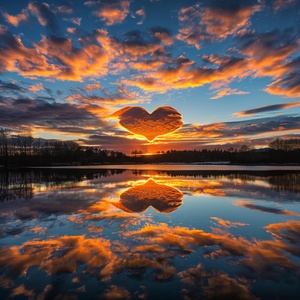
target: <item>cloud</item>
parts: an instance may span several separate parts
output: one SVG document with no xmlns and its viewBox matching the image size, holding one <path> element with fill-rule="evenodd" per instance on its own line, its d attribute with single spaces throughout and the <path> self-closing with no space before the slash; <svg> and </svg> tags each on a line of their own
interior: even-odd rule
<svg viewBox="0 0 300 300">
<path fill-rule="evenodd" d="M 103 296 L 104 299 L 112 300 L 123 299 L 130 299 L 130 292 L 123 287 L 119 287 L 115 285 L 112 285 L 108 288 L 110 289 L 105 290 L 102 296 Z"/>
<path fill-rule="evenodd" d="M 68 19 L 68 21 L 76 25 L 80 26 L 82 18 L 76 17 L 78 18 L 74 18 Z"/>
<path fill-rule="evenodd" d="M 62 6 L 57 6 L 55 10 L 56 12 L 64 14 L 72 14 L 74 12 L 73 8 L 69 5 L 60 5 Z"/>
<path fill-rule="evenodd" d="M 101 126 L 102 122 L 94 115 L 82 107 L 65 103 L 56 103 L 54 102 L 50 103 L 47 101 L 39 99 L 23 98 L 19 98 L 6 100 L 6 106 L 0 106 L 0 113 L 1 115 L 0 126 L 4 126 L 17 129 L 23 127 L 39 129 L 46 129 L 49 131 L 63 131 L 68 132 L 70 128 L 72 132 L 76 131 L 78 133 L 82 132 L 87 127 L 96 127 Z"/>
<path fill-rule="evenodd" d="M 261 0 L 261 3 L 265 6 L 271 6 L 277 13 L 280 10 L 293 7 L 296 2 L 297 4 L 297 1 L 295 0 L 272 0 L 268 1 L 266 0 Z"/>
<path fill-rule="evenodd" d="M 0 80 L 0 89 L 1 93 L 6 94 L 4 93 L 17 92 L 25 92 L 26 90 L 26 89 L 19 85 L 14 82 L 7 82 Z"/>
<path fill-rule="evenodd" d="M 21 13 L 14 16 L 7 13 L 6 12 L 2 13 L 6 21 L 12 25 L 16 27 L 20 26 L 19 25 L 19 23 L 23 22 L 28 21 L 29 17 L 29 15 L 26 9 L 23 9 Z"/>
<path fill-rule="evenodd" d="M 278 95 L 285 97 L 292 98 L 296 98 L 300 97 L 300 77 L 299 73 L 290 73 L 285 77 L 278 79 L 270 84 L 269 84 L 265 90 L 266 91 L 271 94 Z M 289 107 L 285 107 L 283 108 L 287 108 Z"/>
<path fill-rule="evenodd" d="M 236 35 L 240 54 L 248 57 L 248 67 L 254 77 L 261 77 L 268 76 L 272 78 L 273 82 L 269 84 L 265 90 L 268 93 L 292 98 L 299 97 L 300 93 L 298 88 L 299 84 L 299 58 L 293 55 L 299 50 L 299 40 L 297 35 L 291 27 L 284 30 L 275 30 L 259 34 L 253 33 L 247 33 L 244 35 Z"/>
<path fill-rule="evenodd" d="M 23 45 L 21 38 L 10 34 L 5 29 L 0 32 L 0 59 L 0 72 L 16 72 L 23 76 L 30 77 L 35 77 L 54 78 L 60 80 L 64 80 L 83 81 L 83 78 L 106 75 L 107 71 L 108 57 L 106 51 L 98 45 L 94 44 L 85 44 L 80 48 L 75 48 L 71 39 L 54 37 L 42 37 L 41 41 L 34 44 L 34 47 L 28 48 Z"/>
<path fill-rule="evenodd" d="M 218 94 L 214 96 L 209 99 L 219 99 L 225 96 L 234 95 L 242 95 L 249 94 L 249 92 L 241 91 L 236 90 L 238 89 L 232 89 L 227 87 L 227 88 L 220 89 L 213 92 Z"/>
<path fill-rule="evenodd" d="M 170 213 L 177 209 L 182 203 L 183 194 L 178 190 L 166 185 L 156 183 L 153 179 L 149 179 L 146 183 L 136 185 L 127 190 L 120 195 L 120 200 L 113 203 L 116 207 L 130 213 L 135 212 L 143 212 L 147 210 L 150 205 L 157 211 L 163 213 Z"/>
<path fill-rule="evenodd" d="M 150 32 L 153 37 L 163 44 L 168 46 L 173 44 L 174 42 L 171 31 L 169 29 L 160 27 L 154 27 L 150 29 Z"/>
<path fill-rule="evenodd" d="M 58 33 L 59 28 L 54 11 L 51 9 L 49 4 L 44 2 L 33 1 L 35 2 L 31 2 L 28 4 L 28 8 L 38 19 L 39 23 L 43 26 L 47 27 L 51 33 L 55 34 Z"/>
<path fill-rule="evenodd" d="M 157 108 L 150 114 L 142 107 L 126 107 L 114 113 L 111 117 L 118 117 L 120 121 L 119 122 L 120 125 L 129 131 L 135 134 L 144 136 L 150 141 L 156 137 L 160 135 L 164 135 L 171 132 L 176 130 L 181 127 L 183 123 L 181 119 L 181 114 L 173 108 L 168 106 L 162 106 Z"/>
<path fill-rule="evenodd" d="M 140 25 L 143 24 L 144 20 L 145 22 L 146 17 L 146 13 L 144 8 L 142 8 L 138 10 L 135 12 L 135 15 L 140 17 L 140 21 L 136 24 Z"/>
<path fill-rule="evenodd" d="M 228 228 L 242 226 L 246 226 L 250 224 L 246 224 L 241 222 L 233 222 L 228 220 L 224 220 L 220 218 L 214 217 L 210 217 L 212 220 L 217 221 L 218 225 L 224 228 Z"/>
<path fill-rule="evenodd" d="M 11 34 L 6 30 L 2 28 L 0 31 L 0 42 L 1 40 L 0 49 L 1 49 L 0 54 L 1 61 L 0 62 L 0 72 L 17 72 L 24 76 L 47 76 L 48 73 L 50 76 L 54 76 L 60 71 L 53 65 L 48 64 L 47 59 L 43 56 L 34 48 L 26 48 L 23 44 L 20 37 Z"/>
<path fill-rule="evenodd" d="M 246 110 L 234 113 L 231 115 L 238 117 L 244 117 L 256 115 L 256 114 L 264 112 L 277 111 L 277 110 L 293 108 L 293 107 L 300 106 L 300 101 L 296 102 L 294 102 L 279 104 L 270 105 L 256 108 L 254 109 Z"/>
<path fill-rule="evenodd" d="M 236 79 L 241 79 L 251 74 L 248 69 L 248 63 L 246 59 L 238 57 L 225 57 L 220 59 L 218 67 L 209 68 L 205 66 L 203 67 L 195 67 L 192 62 L 188 60 L 182 61 L 173 60 L 173 65 L 167 64 L 156 70 L 150 71 L 144 75 L 137 75 L 132 78 L 127 80 L 123 80 L 124 84 L 135 86 L 147 91 L 158 92 L 165 92 L 169 90 L 190 88 L 202 86 L 208 84 L 218 83 L 218 85 L 225 85 Z"/>
<path fill-rule="evenodd" d="M 224 273 L 214 271 L 214 272 L 205 270 L 204 266 L 202 264 L 198 264 L 196 267 L 190 268 L 180 272 L 178 275 L 182 283 L 188 286 L 188 287 L 181 290 L 185 300 L 191 300 L 196 298 L 201 299 L 225 299 L 228 297 L 232 299 L 249 300 L 257 300 L 257 298 L 251 294 L 249 282 L 248 284 L 245 278 L 240 278 L 237 276 L 234 278 L 229 277 L 229 275 Z"/>
<path fill-rule="evenodd" d="M 274 207 L 267 207 L 254 203 L 256 202 L 244 201 L 238 201 L 234 203 L 234 205 L 255 210 L 266 213 L 276 214 L 294 216 L 300 216 L 300 214 L 298 214 L 294 212 L 278 208 Z"/>
<path fill-rule="evenodd" d="M 122 23 L 127 16 L 129 12 L 130 1 L 124 0 L 120 0 L 122 1 L 115 1 L 111 2 L 107 1 L 108 2 L 101 3 L 90 1 L 85 2 L 85 4 L 89 6 L 95 6 L 93 5 L 101 6 L 92 12 L 97 16 L 109 26 L 119 23 Z"/>
<path fill-rule="evenodd" d="M 87 270 L 98 267 L 102 267 L 109 263 L 113 258 L 113 254 L 110 248 L 110 241 L 102 238 L 95 238 L 89 239 L 82 236 L 63 236 L 56 239 L 44 240 L 35 240 L 26 242 L 20 246 L 14 246 L 8 249 L 1 250 L 0 267 L 6 266 L 14 269 L 11 275 L 17 277 L 26 274 L 29 267 L 38 265 L 41 270 L 45 270 L 48 274 L 69 273 L 73 273 L 76 271 L 78 263 L 84 264 Z M 64 249 L 65 251 L 62 255 L 57 252 L 57 249 Z"/>
<path fill-rule="evenodd" d="M 206 40 L 212 40 L 212 41 L 224 39 L 240 30 L 249 26 L 251 16 L 260 10 L 260 7 L 256 1 L 245 1 L 241 2 L 237 0 L 228 1 L 224 2 L 224 1 L 215 0 L 210 2 L 207 7 L 198 3 L 189 7 L 182 8 L 179 13 L 179 20 L 181 24 L 177 38 L 191 45 L 194 45 L 197 49 L 201 49 L 201 43 Z"/>
<path fill-rule="evenodd" d="M 108 111 L 115 109 L 114 106 L 119 106 L 129 104 L 133 104 L 138 103 L 139 99 L 138 94 L 135 92 L 128 91 L 124 85 L 118 85 L 116 93 L 112 93 L 105 91 L 103 96 L 91 95 L 87 95 L 80 93 L 72 94 L 65 99 L 71 103 L 79 103 L 85 105 L 96 105 L 95 110 L 97 110 L 100 106 L 104 109 L 100 109 L 100 111 L 104 111 L 105 109 Z M 89 93 L 93 91 L 101 88 L 100 84 L 87 84 L 83 89 L 84 91 Z M 92 110 L 93 112 L 93 107 L 91 106 Z"/>
<path fill-rule="evenodd" d="M 56 78 L 63 80 L 71 80 L 82 81 L 82 78 L 87 77 L 101 76 L 107 73 L 107 66 L 108 58 L 103 48 L 94 44 L 87 44 L 78 49 L 74 48 L 71 39 L 52 37 L 47 37 L 43 36 L 41 41 L 35 45 L 39 52 L 44 55 L 57 60 L 61 63 L 56 66 L 61 71 L 56 74 Z"/>
<path fill-rule="evenodd" d="M 83 89 L 88 92 L 92 92 L 92 91 L 101 89 L 101 85 L 98 83 L 94 84 L 87 84 Z"/>
</svg>

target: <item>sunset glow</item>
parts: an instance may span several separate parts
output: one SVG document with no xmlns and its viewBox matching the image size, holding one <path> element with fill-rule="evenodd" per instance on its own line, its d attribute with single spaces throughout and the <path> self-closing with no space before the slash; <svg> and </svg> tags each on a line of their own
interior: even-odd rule
<svg viewBox="0 0 300 300">
<path fill-rule="evenodd" d="M 258 1 L 254 0 L 240 1 L 171 1 L 147 0 L 97 1 L 56 0 L 51 2 L 29 1 L 5 1 L 1 3 L 0 46 L 0 116 L 0 126 L 14 134 L 29 132 L 35 137 L 74 141 L 81 145 L 121 151 L 127 154 L 137 149 L 145 153 L 171 150 L 239 147 L 244 144 L 256 148 L 265 146 L 275 138 L 299 138 L 300 118 L 299 91 L 299 36 L 297 25 L 300 10 L 299 1 Z"/>
</svg>

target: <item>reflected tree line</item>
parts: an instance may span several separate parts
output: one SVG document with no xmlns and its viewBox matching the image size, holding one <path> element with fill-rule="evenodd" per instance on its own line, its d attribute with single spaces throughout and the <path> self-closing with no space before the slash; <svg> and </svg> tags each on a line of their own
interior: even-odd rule
<svg viewBox="0 0 300 300">
<path fill-rule="evenodd" d="M 75 169 L 57 170 L 46 169 L 44 170 L 18 171 L 19 170 L 4 171 L 0 171 L 0 201 L 4 201 L 18 199 L 30 200 L 33 196 L 35 192 L 39 187 L 52 188 L 59 188 L 75 186 L 77 182 L 122 174 L 125 170 L 114 169 L 101 170 Z M 292 171 L 288 172 L 253 172 L 209 171 L 158 171 L 157 174 L 166 174 L 171 177 L 184 176 L 202 179 L 219 180 L 225 178 L 231 180 L 241 180 L 245 182 L 253 182 L 259 180 L 264 181 L 277 191 L 288 191 L 296 193 L 300 193 L 300 173 Z M 147 174 L 147 171 L 137 171 L 133 170 L 132 174 L 138 175 Z"/>
<path fill-rule="evenodd" d="M 29 135 L 11 135 L 5 130 L 0 128 L 0 166 L 5 167 L 13 166 L 17 167 L 28 166 L 75 165 L 108 164 L 133 163 L 157 163 L 172 162 L 191 163 L 195 162 L 204 163 L 225 161 L 234 164 L 242 164 L 247 163 L 252 164 L 275 163 L 300 163 L 300 139 L 287 139 L 283 140 L 277 139 L 271 142 L 268 148 L 258 149 L 252 149 L 245 145 L 239 149 L 229 148 L 226 150 L 217 148 L 212 150 L 205 149 L 199 150 L 174 150 L 164 151 L 151 155 L 145 155 L 140 151 L 134 150 L 130 156 L 118 151 L 102 149 L 95 147 L 83 147 L 73 141 L 66 141 L 48 140 L 40 138 L 34 138 Z"/>
<path fill-rule="evenodd" d="M 65 170 L 61 171 L 55 170 L 25 171 L 12 170 L 8 171 L 0 171 L 0 201 L 4 201 L 18 199 L 22 199 L 29 200 L 33 197 L 35 188 L 42 187 L 48 188 L 52 187 L 56 188 L 63 187 L 70 187 L 83 180 L 90 180 L 103 177 L 107 177 L 123 173 L 125 170 L 97 170 L 97 173 L 93 170 Z"/>
</svg>

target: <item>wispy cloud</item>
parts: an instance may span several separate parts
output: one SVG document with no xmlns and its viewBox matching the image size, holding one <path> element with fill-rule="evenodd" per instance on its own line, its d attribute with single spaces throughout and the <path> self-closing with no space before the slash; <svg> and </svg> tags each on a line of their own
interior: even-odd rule
<svg viewBox="0 0 300 300">
<path fill-rule="evenodd" d="M 296 102 L 293 102 L 280 104 L 276 104 L 272 105 L 264 106 L 253 109 L 246 110 L 234 113 L 231 115 L 238 117 L 242 117 L 253 116 L 260 113 L 273 111 L 277 111 L 279 110 L 292 108 L 298 106 L 300 106 L 300 101 Z"/>
</svg>

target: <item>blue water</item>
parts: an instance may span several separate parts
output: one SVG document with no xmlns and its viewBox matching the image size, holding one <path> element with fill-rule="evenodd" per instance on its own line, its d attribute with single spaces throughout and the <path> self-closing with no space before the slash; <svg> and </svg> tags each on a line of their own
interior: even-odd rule
<svg viewBox="0 0 300 300">
<path fill-rule="evenodd" d="M 0 172 L 0 299 L 250 299 L 297 299 L 300 291 L 300 171 L 295 167 L 284 168 L 270 167 L 194 166 L 182 166 L 146 165 L 125 167 L 113 167 L 29 169 L 25 171 Z"/>
</svg>

